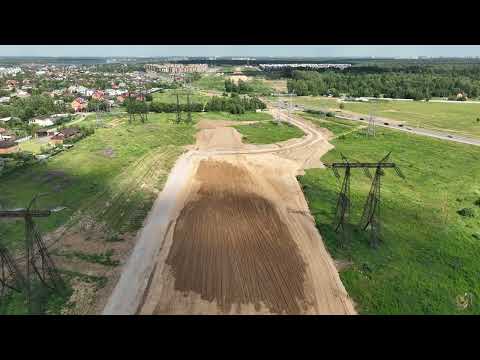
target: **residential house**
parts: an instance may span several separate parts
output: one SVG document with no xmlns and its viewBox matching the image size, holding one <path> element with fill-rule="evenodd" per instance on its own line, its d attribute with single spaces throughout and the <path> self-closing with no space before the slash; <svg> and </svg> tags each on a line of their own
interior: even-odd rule
<svg viewBox="0 0 480 360">
<path fill-rule="evenodd" d="M 96 90 L 93 94 L 91 98 L 99 101 L 104 100 L 105 93 L 104 92 L 100 90 Z"/>
<path fill-rule="evenodd" d="M 15 94 L 16 96 L 21 97 L 27 97 L 32 96 L 29 93 L 23 90 L 17 90 Z"/>
<path fill-rule="evenodd" d="M 89 97 L 93 96 L 95 92 L 95 90 L 91 89 L 87 89 L 81 94 L 88 97 Z"/>
<path fill-rule="evenodd" d="M 0 154 L 8 154 L 16 152 L 20 151 L 19 150 L 18 144 L 14 141 L 10 140 L 4 140 L 0 141 Z"/>
<path fill-rule="evenodd" d="M 2 104 L 9 103 L 10 99 L 10 97 L 6 96 L 8 97 L 0 97 L 0 104 Z"/>
<path fill-rule="evenodd" d="M 8 80 L 7 79 L 6 84 L 9 90 L 11 90 L 17 87 L 18 81 L 16 80 Z"/>
<path fill-rule="evenodd" d="M 50 143 L 55 145 L 59 144 L 63 144 L 63 143 L 66 139 L 73 138 L 77 136 L 81 133 L 79 128 L 73 127 L 69 127 L 71 128 L 65 128 L 55 135 L 50 139 Z"/>
<path fill-rule="evenodd" d="M 54 120 L 50 117 L 40 117 L 32 119 L 29 122 L 29 124 L 35 124 L 44 127 L 46 127 L 54 125 Z"/>
<path fill-rule="evenodd" d="M 71 103 L 71 107 L 73 108 L 75 112 L 81 112 L 86 110 L 88 103 L 86 100 L 80 97 L 78 97 Z"/>
<path fill-rule="evenodd" d="M 51 129 L 41 128 L 42 129 L 38 129 L 35 133 L 35 137 L 39 137 L 54 136 L 56 132 L 56 130 L 55 129 Z"/>
<path fill-rule="evenodd" d="M 9 121 L 13 118 L 11 117 L 7 117 L 3 118 L 0 118 L 0 122 L 3 122 L 4 123 Z"/>
<path fill-rule="evenodd" d="M 16 136 L 14 132 L 10 130 L 4 129 L 3 130 L 5 131 L 1 132 L 0 133 L 0 141 L 7 140 L 14 141 L 16 140 Z"/>
</svg>

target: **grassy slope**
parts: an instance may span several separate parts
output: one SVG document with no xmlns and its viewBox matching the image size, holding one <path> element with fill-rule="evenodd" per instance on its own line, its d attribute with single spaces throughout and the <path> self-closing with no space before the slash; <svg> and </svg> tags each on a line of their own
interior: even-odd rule
<svg viewBox="0 0 480 360">
<path fill-rule="evenodd" d="M 419 126 L 429 128 L 435 128 L 456 131 L 462 134 L 480 136 L 480 123 L 475 120 L 480 117 L 480 104 L 419 102 L 409 101 L 384 101 L 374 103 L 374 105 L 367 103 L 345 103 L 345 110 L 361 113 L 369 113 L 373 107 L 376 115 L 399 120 L 404 120 L 412 126 Z"/>
<path fill-rule="evenodd" d="M 276 122 L 272 121 L 264 122 L 245 125 L 239 125 L 234 127 L 243 135 L 243 141 L 245 142 L 257 144 L 270 144 L 288 140 L 294 138 L 298 138 L 304 135 L 303 131 L 296 126 L 284 123 L 277 124 Z"/>
<path fill-rule="evenodd" d="M 2 200 L 6 200 L 9 208 L 24 207 L 34 194 L 48 192 L 47 196 L 41 198 L 40 207 L 67 206 L 66 210 L 56 213 L 45 219 L 35 221 L 43 233 L 54 229 L 61 225 L 77 222 L 71 220 L 73 214 L 82 211 L 81 220 L 91 216 L 97 222 L 106 223 L 105 240 L 112 234 L 134 231 L 140 227 L 157 194 L 161 189 L 175 160 L 183 151 L 183 145 L 193 143 L 195 130 L 194 125 L 172 124 L 172 114 L 150 114 L 147 124 L 128 124 L 126 115 L 108 115 L 105 120 L 106 125 L 111 127 L 98 129 L 95 134 L 75 144 L 74 148 L 60 154 L 46 162 L 4 177 L 0 180 L 0 192 Z M 71 294 L 70 281 L 67 281 L 67 290 L 62 294 L 46 292 L 41 287 L 37 287 L 40 297 L 38 313 L 59 313 Z M 2 221 L 0 225 L 0 240 L 12 248 L 20 248 L 23 244 L 24 228 L 23 221 Z M 23 314 L 27 312 L 23 295 L 12 291 L 0 304 L 0 314 Z M 86 254 L 76 251 L 64 255 L 82 258 L 82 260 L 112 266 L 119 264 L 110 258 L 111 254 Z M 84 281 L 91 282 L 102 288 L 108 278 L 69 272 L 62 269 L 64 279 L 80 278 Z M 105 149 L 112 149 L 114 157 L 105 156 Z M 46 181 L 46 177 L 52 176 L 55 172 L 63 175 Z M 95 121 L 95 117 L 90 116 L 84 121 L 87 123 Z"/>
<path fill-rule="evenodd" d="M 0 192 L 10 208 L 24 207 L 35 193 L 49 193 L 39 201 L 41 207 L 67 206 L 67 209 L 38 222 L 42 231 L 49 231 L 65 223 L 78 208 L 85 207 L 99 199 L 101 193 L 106 199 L 112 198 L 124 190 L 120 184 L 126 183 L 135 177 L 136 161 L 151 152 L 161 152 L 163 157 L 160 163 L 167 174 L 176 157 L 183 151 L 181 146 L 194 142 L 193 135 L 195 131 L 193 125 L 176 125 L 166 120 L 172 118 L 172 114 L 150 114 L 148 124 L 128 124 L 126 117 L 110 122 L 115 127 L 98 129 L 95 134 L 75 144 L 74 148 L 64 152 L 45 162 L 3 177 L 0 183 Z M 23 234 L 22 221 L 4 223 L 0 229 L 0 238 L 9 240 L 10 245 L 19 245 Z M 139 193 L 135 200 L 151 202 L 151 197 Z M 114 157 L 107 157 L 102 152 L 108 148 L 114 149 Z M 61 172 L 61 176 L 48 180 L 47 177 L 55 172 Z M 140 204 L 131 203 L 132 206 Z"/>
<path fill-rule="evenodd" d="M 340 152 L 360 161 L 377 161 L 392 149 L 392 159 L 399 165 L 406 177 L 406 181 L 399 178 L 390 170 L 382 180 L 382 210 L 383 242 L 377 251 L 369 247 L 367 234 L 354 231 L 352 243 L 345 248 L 339 247 L 331 225 L 335 208 L 339 183 L 330 171 L 321 169 L 306 170 L 306 176 L 300 177 L 310 208 L 326 244 L 334 258 L 352 260 L 353 266 L 341 273 L 341 279 L 363 314 L 429 314 L 480 313 L 480 290 L 478 286 L 478 275 L 480 271 L 480 241 L 471 235 L 480 232 L 480 208 L 472 204 L 480 197 L 480 184 L 475 179 L 480 179 L 480 167 L 474 166 L 480 159 L 480 151 L 478 147 L 452 143 L 381 129 L 375 139 L 367 139 L 358 133 L 352 133 L 333 141 L 335 148 L 321 159 L 325 162 L 340 160 Z M 352 206 L 352 223 L 357 224 L 371 183 L 360 171 L 354 171 L 351 184 Z M 457 304 L 458 298 L 466 293 L 473 294 L 473 304 L 463 311 Z M 476 218 L 463 218 L 455 212 L 464 207 L 475 208 Z"/>
<path fill-rule="evenodd" d="M 42 146 L 46 147 L 49 143 L 41 143 L 35 139 L 33 139 L 26 141 L 22 142 L 19 146 L 19 148 L 23 151 L 31 152 L 35 154 L 41 152 L 41 150 Z"/>
</svg>

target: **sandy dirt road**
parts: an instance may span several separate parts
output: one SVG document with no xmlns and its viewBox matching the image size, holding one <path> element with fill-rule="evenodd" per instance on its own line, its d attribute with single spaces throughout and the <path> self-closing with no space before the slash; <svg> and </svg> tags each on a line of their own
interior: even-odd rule
<svg viewBox="0 0 480 360">
<path fill-rule="evenodd" d="M 219 122 L 217 128 L 211 124 L 200 123 L 196 146 L 178 160 L 141 233 L 133 253 L 104 311 L 107 314 L 355 314 L 355 309 L 341 282 L 334 264 L 317 230 L 296 177 L 306 168 L 323 166 L 319 160 L 320 156 L 331 148 L 324 133 L 298 118 L 291 121 L 304 130 L 305 137 L 277 144 L 259 146 L 243 144 L 239 133 L 228 124 Z"/>
</svg>

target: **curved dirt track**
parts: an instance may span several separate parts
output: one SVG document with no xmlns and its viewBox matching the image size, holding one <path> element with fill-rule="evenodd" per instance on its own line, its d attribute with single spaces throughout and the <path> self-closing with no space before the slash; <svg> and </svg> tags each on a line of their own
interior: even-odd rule
<svg viewBox="0 0 480 360">
<path fill-rule="evenodd" d="M 322 241 L 296 178 L 305 168 L 322 166 L 319 158 L 332 147 L 322 132 L 299 119 L 293 119 L 293 123 L 304 130 L 306 136 L 279 144 L 256 146 L 241 143 L 241 135 L 225 123 L 218 127 L 204 126 L 197 136 L 197 146 L 179 159 L 140 234 L 137 245 L 105 310 L 106 314 L 355 314 L 354 307 L 341 282 L 333 262 Z"/>
</svg>

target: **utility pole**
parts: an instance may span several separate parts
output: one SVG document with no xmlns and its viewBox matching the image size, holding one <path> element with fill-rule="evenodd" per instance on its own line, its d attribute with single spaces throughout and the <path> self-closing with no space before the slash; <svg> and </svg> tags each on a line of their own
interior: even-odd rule
<svg viewBox="0 0 480 360">
<path fill-rule="evenodd" d="M 277 103 L 277 105 L 276 120 L 277 124 L 280 124 L 281 120 L 281 111 L 282 103 L 280 98 Z"/>
<path fill-rule="evenodd" d="M 188 90 L 187 95 L 187 109 L 188 107 L 187 120 L 186 118 L 187 123 L 191 123 L 192 121 L 191 108 L 190 97 L 190 93 Z"/>
<path fill-rule="evenodd" d="M 176 122 L 177 124 L 181 122 L 180 106 L 179 101 L 179 95 L 177 90 L 176 95 Z"/>
</svg>

